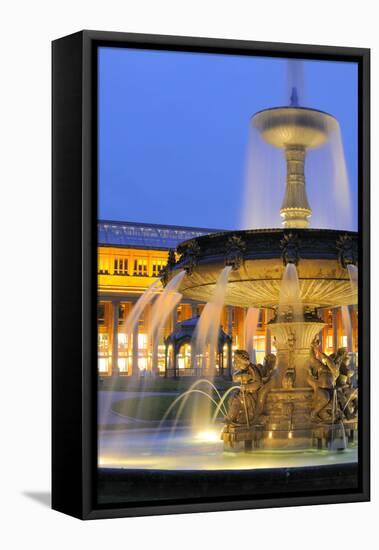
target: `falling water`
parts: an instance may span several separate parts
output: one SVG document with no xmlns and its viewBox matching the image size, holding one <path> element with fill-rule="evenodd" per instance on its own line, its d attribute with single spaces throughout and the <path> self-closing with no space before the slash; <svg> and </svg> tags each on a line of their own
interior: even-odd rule
<svg viewBox="0 0 379 550">
<path fill-rule="evenodd" d="M 324 123 L 328 138 L 327 142 L 319 148 L 307 150 L 305 165 L 306 186 L 308 198 L 312 211 L 310 226 L 316 228 L 357 230 L 357 214 L 353 207 L 351 184 L 356 188 L 357 181 L 349 182 L 341 129 L 338 121 L 333 117 L 329 117 Z M 281 227 L 280 209 L 284 195 L 286 182 L 286 161 L 282 150 L 265 143 L 257 129 L 250 125 L 249 137 L 246 152 L 245 187 L 241 225 L 241 229 Z M 302 60 L 288 60 L 287 65 L 287 81 L 285 105 L 289 107 L 315 108 L 306 103 L 304 73 L 304 65 Z M 293 110 L 290 119 L 294 120 Z"/>
<path fill-rule="evenodd" d="M 249 355 L 251 361 L 255 364 L 256 360 L 254 345 L 254 336 L 256 335 L 257 327 L 259 319 L 259 309 L 251 307 L 249 307 L 245 319 L 244 328 L 244 332 L 245 348 Z"/>
<path fill-rule="evenodd" d="M 205 306 L 198 321 L 194 335 L 192 339 L 192 353 L 194 353 L 195 367 L 200 368 L 202 373 L 213 379 L 216 373 L 216 360 L 218 349 L 218 345 L 221 317 L 229 275 L 231 270 L 231 266 L 225 266 L 221 272 L 217 280 L 212 298 Z M 203 426 L 209 424 L 211 410 L 208 404 L 199 402 L 194 410 L 193 427 L 200 425 Z"/>
<path fill-rule="evenodd" d="M 303 312 L 300 287 L 296 265 L 292 263 L 288 263 L 285 268 L 280 287 L 278 312 L 280 320 L 283 316 L 292 311 L 293 319 L 297 321 L 301 321 L 303 317 Z"/>
<path fill-rule="evenodd" d="M 246 153 L 245 178 L 245 185 L 241 228 L 252 229 L 276 228 L 281 227 L 281 218 L 279 213 L 285 191 L 286 171 L 286 165 L 282 151 L 269 145 L 263 141 L 257 129 L 251 126 L 249 132 L 249 136 Z"/>
<path fill-rule="evenodd" d="M 352 264 L 348 264 L 347 267 L 348 272 L 349 276 L 352 293 L 357 297 L 358 289 L 358 267 Z"/>
<path fill-rule="evenodd" d="M 342 323 L 344 331 L 345 336 L 346 334 L 347 340 L 347 351 L 350 352 L 352 351 L 352 330 L 351 317 L 349 309 L 349 307 L 345 305 L 346 306 L 341 306 L 341 311 Z"/>
<path fill-rule="evenodd" d="M 221 410 L 224 416 L 228 413 L 225 406 L 225 397 L 230 393 L 229 389 L 223 397 L 222 397 L 216 386 L 209 379 L 201 379 L 196 381 L 190 386 L 188 390 L 180 394 L 169 406 L 160 420 L 152 446 L 154 447 L 155 443 L 159 439 L 161 430 L 165 428 L 166 422 L 172 412 L 176 409 L 176 411 L 173 422 L 169 431 L 169 435 L 167 441 L 167 445 L 170 445 L 171 439 L 175 436 L 175 432 L 189 399 L 192 398 L 192 407 L 198 405 L 198 400 L 193 399 L 200 396 L 203 400 L 206 399 L 211 408 L 215 407 L 216 414 L 213 416 L 212 423 L 213 425 L 220 410 Z M 197 388 L 200 386 L 205 386 L 207 391 Z M 213 430 L 211 423 L 207 427 L 208 430 Z M 214 398 L 213 393 L 216 394 Z"/>
<path fill-rule="evenodd" d="M 227 414 L 226 405 L 225 407 L 225 402 L 227 398 L 232 391 L 239 390 L 241 386 L 232 386 L 232 387 L 228 389 L 220 400 L 218 404 L 212 417 L 212 423 L 215 423 L 217 419 L 218 414 L 221 412 L 225 415 Z"/>
<path fill-rule="evenodd" d="M 182 296 L 178 291 L 185 273 L 184 269 L 172 278 L 154 304 L 152 309 L 149 336 L 152 342 L 152 347 L 153 351 L 152 356 L 152 366 L 157 364 L 159 338 L 168 318 L 180 301 Z"/>
<path fill-rule="evenodd" d="M 199 319 L 193 338 L 193 348 L 195 352 L 195 357 L 198 362 L 197 366 L 204 370 L 209 370 L 211 374 L 215 368 L 215 363 L 219 333 L 221 316 L 229 274 L 231 270 L 231 266 L 225 266 L 218 278 L 212 298 L 206 305 L 203 310 Z"/>
<path fill-rule="evenodd" d="M 125 331 L 127 335 L 133 335 L 135 327 L 136 327 L 141 316 L 147 305 L 151 303 L 156 295 L 161 285 L 159 278 L 152 283 L 140 297 L 136 303 L 128 316 L 126 320 L 125 327 Z"/>
<path fill-rule="evenodd" d="M 161 287 L 161 283 L 160 279 L 157 279 L 148 287 L 135 304 L 127 318 L 124 327 L 124 331 L 126 335 L 126 342 L 128 350 L 128 357 L 133 357 L 134 361 L 133 346 L 133 340 L 136 336 L 136 332 L 138 328 L 138 323 L 140 318 L 149 304 L 151 304 L 159 292 Z M 104 424 L 111 408 L 111 404 L 114 398 L 114 390 L 115 380 L 112 380 L 111 385 L 106 394 L 104 401 L 103 411 L 99 420 L 99 424 Z"/>
<path fill-rule="evenodd" d="M 287 93 L 286 98 L 291 106 L 299 106 L 305 104 L 305 90 L 304 67 L 304 63 L 302 60 L 294 59 L 288 59 L 286 64 L 287 74 Z"/>
<path fill-rule="evenodd" d="M 126 320 L 125 325 L 126 340 L 128 348 L 128 356 L 135 359 L 132 351 L 133 345 L 133 339 L 135 338 L 138 327 L 138 323 L 145 310 L 153 301 L 161 287 L 161 281 L 158 279 L 152 283 L 140 297 L 132 309 Z M 136 367 L 136 366 L 134 365 L 133 371 Z"/>
<path fill-rule="evenodd" d="M 338 412 L 338 407 L 337 390 L 335 389 L 333 390 L 332 405 L 332 420 L 331 433 L 330 450 L 345 450 L 347 446 L 347 441 L 346 437 L 345 428 L 342 420 L 337 420 Z M 339 427 L 339 431 L 336 437 L 336 425 L 340 426 Z"/>
</svg>

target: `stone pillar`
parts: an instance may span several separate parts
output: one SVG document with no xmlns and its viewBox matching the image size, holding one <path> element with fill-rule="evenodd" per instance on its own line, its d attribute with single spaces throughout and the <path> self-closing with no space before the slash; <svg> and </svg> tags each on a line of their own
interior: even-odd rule
<svg viewBox="0 0 379 550">
<path fill-rule="evenodd" d="M 233 337 L 233 310 L 232 306 L 227 306 L 227 334 L 232 337 Z"/>
<path fill-rule="evenodd" d="M 333 334 L 333 352 L 336 353 L 338 348 L 338 331 L 337 312 L 337 308 L 334 308 L 332 312 L 332 316 Z"/>
<path fill-rule="evenodd" d="M 352 351 L 356 352 L 358 349 L 358 310 L 356 305 L 352 305 L 351 307 L 351 311 L 352 333 Z"/>
<path fill-rule="evenodd" d="M 305 228 L 309 226 L 309 218 L 312 212 L 308 202 L 305 185 L 304 163 L 305 161 L 305 148 L 297 145 L 290 145 L 285 148 L 285 153 L 287 164 L 287 168 L 286 189 L 280 212 L 283 219 L 283 225 L 287 228 Z"/>
<path fill-rule="evenodd" d="M 325 342 L 324 341 L 324 329 L 322 329 L 319 334 L 318 336 L 320 344 L 320 348 L 323 352 L 324 350 L 324 346 Z M 324 321 L 324 312 L 321 308 L 317 313 L 321 320 Z"/>
<path fill-rule="evenodd" d="M 138 356 L 138 323 L 137 321 L 132 337 L 132 376 L 137 378 L 138 377 L 139 377 Z"/>
<path fill-rule="evenodd" d="M 175 307 L 172 313 L 171 320 L 172 318 L 172 332 L 174 332 L 176 331 L 177 319 L 177 307 Z"/>
<path fill-rule="evenodd" d="M 191 316 L 192 318 L 197 316 L 197 304 L 193 304 L 195 303 L 191 304 Z"/>
<path fill-rule="evenodd" d="M 266 316 L 265 341 L 265 355 L 270 354 L 272 350 L 271 343 L 272 343 L 272 339 L 271 328 L 269 324 L 269 321 L 273 318 L 273 314 L 272 310 L 266 309 L 265 312 Z"/>
<path fill-rule="evenodd" d="M 119 301 L 112 301 L 112 376 L 119 375 L 118 362 L 118 319 Z"/>
<path fill-rule="evenodd" d="M 227 306 L 227 333 L 231 338 L 230 346 L 228 343 L 228 374 L 230 378 L 232 377 L 233 367 L 232 363 L 233 361 L 233 353 L 232 349 L 233 343 L 233 307 L 231 306 Z"/>
<path fill-rule="evenodd" d="M 348 312 L 350 320 L 350 334 L 347 334 L 347 351 L 352 353 L 353 349 L 353 307 L 355 306 L 349 305 L 348 308 Z"/>
</svg>

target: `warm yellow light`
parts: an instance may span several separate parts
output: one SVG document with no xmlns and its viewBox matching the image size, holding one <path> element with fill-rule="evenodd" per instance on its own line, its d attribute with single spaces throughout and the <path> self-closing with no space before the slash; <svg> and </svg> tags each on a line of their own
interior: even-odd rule
<svg viewBox="0 0 379 550">
<path fill-rule="evenodd" d="M 273 432 L 271 431 L 269 431 L 268 436 L 269 439 L 272 439 L 273 435 Z"/>
<path fill-rule="evenodd" d="M 288 439 L 292 439 L 293 434 L 291 430 L 289 433 L 288 431 Z"/>
<path fill-rule="evenodd" d="M 220 433 L 214 430 L 205 430 L 196 434 L 196 439 L 200 441 L 207 442 L 219 442 L 220 440 Z"/>
</svg>

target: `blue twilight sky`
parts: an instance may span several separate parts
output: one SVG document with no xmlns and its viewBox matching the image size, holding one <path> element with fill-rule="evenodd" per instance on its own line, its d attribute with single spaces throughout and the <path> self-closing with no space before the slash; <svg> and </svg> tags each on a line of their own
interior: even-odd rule
<svg viewBox="0 0 379 550">
<path fill-rule="evenodd" d="M 258 110 L 288 103 L 287 64 L 286 59 L 211 54 L 138 50 L 123 48 L 99 48 L 99 218 L 232 229 L 241 228 L 245 180 L 246 152 L 249 135 L 249 118 Z M 335 116 L 340 122 L 355 215 L 357 196 L 357 64 L 323 61 L 304 61 L 305 98 L 302 105 L 327 111 Z"/>
</svg>

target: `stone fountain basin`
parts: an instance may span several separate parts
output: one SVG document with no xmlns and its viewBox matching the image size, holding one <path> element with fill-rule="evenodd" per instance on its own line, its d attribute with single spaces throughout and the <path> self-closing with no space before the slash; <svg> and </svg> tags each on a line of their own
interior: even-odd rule
<svg viewBox="0 0 379 550">
<path fill-rule="evenodd" d="M 357 303 L 357 294 L 350 282 L 348 271 L 341 265 L 337 243 L 341 236 L 349 235 L 356 246 L 358 237 L 356 232 L 310 229 L 283 230 L 279 229 L 268 229 L 217 233 L 204 236 L 182 243 L 178 248 L 178 252 L 181 256 L 171 272 L 171 276 L 183 268 L 188 270 L 179 290 L 185 297 L 206 302 L 211 300 L 217 278 L 225 264 L 238 258 L 239 251 L 230 252 L 231 239 L 238 237 L 243 249 L 241 253 L 243 259 L 239 267 L 231 271 L 226 291 L 225 305 L 245 307 L 276 307 L 279 301 L 280 286 L 285 267 L 282 256 L 283 252 L 282 241 L 285 235 L 296 235 L 298 239 L 297 253 L 299 257 L 297 267 L 302 302 L 304 306 L 316 307 L 332 307 Z"/>
<path fill-rule="evenodd" d="M 300 107 L 277 107 L 258 112 L 252 118 L 252 124 L 260 133 L 265 142 L 276 147 L 282 148 L 290 146 L 300 146 L 308 148 L 317 148 L 326 142 L 331 131 L 336 128 L 338 123 L 333 116 L 325 112 L 313 109 L 309 109 Z"/>
</svg>

